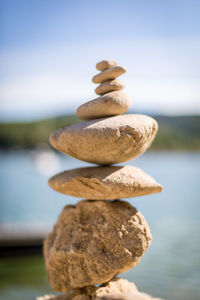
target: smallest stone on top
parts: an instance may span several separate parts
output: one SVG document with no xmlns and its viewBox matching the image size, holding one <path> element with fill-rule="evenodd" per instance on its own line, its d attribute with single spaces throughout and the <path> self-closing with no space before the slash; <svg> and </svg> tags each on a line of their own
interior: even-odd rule
<svg viewBox="0 0 200 300">
<path fill-rule="evenodd" d="M 96 93 L 101 96 L 83 104 L 83 105 L 79 106 L 76 112 L 77 115 L 80 119 L 87 120 L 105 117 L 117 115 L 125 113 L 129 109 L 131 105 L 131 100 L 129 96 L 121 91 L 124 87 L 123 83 L 116 78 L 126 72 L 125 68 L 116 64 L 118 63 L 113 60 L 104 60 L 96 64 L 96 69 L 102 71 L 94 76 L 92 80 L 95 83 L 100 83 L 98 87 L 95 90 Z"/>
<path fill-rule="evenodd" d="M 117 62 L 113 60 L 104 60 L 96 64 L 96 69 L 100 71 L 103 71 L 109 68 L 111 68 L 117 66 Z"/>
</svg>

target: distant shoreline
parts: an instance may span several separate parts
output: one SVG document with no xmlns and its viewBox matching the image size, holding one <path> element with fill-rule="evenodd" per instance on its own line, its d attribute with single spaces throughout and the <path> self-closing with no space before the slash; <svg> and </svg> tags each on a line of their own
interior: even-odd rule
<svg viewBox="0 0 200 300">
<path fill-rule="evenodd" d="M 74 115 L 68 115 L 32 122 L 22 123 L 18 122 L 12 123 L 0 123 L 0 150 L 17 149 L 34 149 L 41 146 L 48 147 L 49 144 L 48 139 L 51 132 L 59 128 L 80 122 L 80 120 Z M 153 116 L 158 122 L 159 126 L 159 130 L 155 139 L 151 147 L 151 151 L 159 150 L 192 151 L 200 151 L 200 116 L 163 116 L 159 115 L 157 116 Z"/>
</svg>

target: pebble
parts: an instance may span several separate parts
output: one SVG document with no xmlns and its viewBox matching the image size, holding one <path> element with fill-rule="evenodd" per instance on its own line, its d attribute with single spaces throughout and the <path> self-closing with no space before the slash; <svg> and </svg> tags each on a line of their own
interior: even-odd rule
<svg viewBox="0 0 200 300">
<path fill-rule="evenodd" d="M 93 77 L 92 81 L 95 83 L 101 83 L 108 80 L 114 79 L 119 76 L 126 72 L 126 68 L 121 66 L 117 66 L 110 68 L 105 70 L 105 71 L 99 73 Z"/>
<path fill-rule="evenodd" d="M 119 166 L 97 167 L 80 168 L 76 169 L 69 170 L 58 174 L 54 176 L 49 179 L 49 186 L 58 192 L 69 195 L 81 198 L 96 200 L 111 200 L 116 199 L 133 197 L 157 193 L 162 191 L 162 186 L 155 181 L 152 177 L 144 172 L 140 169 L 132 166 Z"/>
<path fill-rule="evenodd" d="M 96 64 L 96 69 L 100 71 L 103 71 L 109 68 L 117 66 L 117 62 L 113 60 L 104 60 Z"/>
<path fill-rule="evenodd" d="M 49 233 L 44 243 L 44 250 L 45 262 L 50 285 L 55 291 L 66 292 L 72 289 L 80 288 L 92 285 L 102 284 L 109 281 L 116 275 L 136 266 L 142 256 L 149 246 L 152 239 L 150 230 L 148 225 L 141 213 L 127 202 L 117 200 L 115 201 L 80 201 L 75 206 L 71 205 L 64 207 L 52 232 Z M 118 236 L 122 229 L 122 224 L 127 232 L 120 237 Z"/>
<path fill-rule="evenodd" d="M 76 158 L 87 162 L 105 165 L 113 164 L 128 161 L 140 155 L 146 151 L 154 139 L 158 128 L 157 122 L 151 117 L 143 115 L 131 114 L 127 115 L 123 115 L 82 122 L 61 128 L 51 134 L 50 139 L 51 145 L 57 150 Z"/>
<path fill-rule="evenodd" d="M 128 95 L 123 92 L 119 91 L 113 91 L 115 92 L 111 92 L 87 102 L 78 107 L 76 114 L 80 119 L 87 120 L 99 118 L 116 115 L 122 114 L 124 113 L 130 108 L 131 104 L 131 99 Z"/>
<path fill-rule="evenodd" d="M 114 91 L 118 91 L 123 89 L 124 87 L 124 86 L 120 80 L 116 79 L 112 80 L 109 80 L 104 82 L 98 86 L 95 90 L 96 94 L 99 94 L 100 95 Z"/>
</svg>

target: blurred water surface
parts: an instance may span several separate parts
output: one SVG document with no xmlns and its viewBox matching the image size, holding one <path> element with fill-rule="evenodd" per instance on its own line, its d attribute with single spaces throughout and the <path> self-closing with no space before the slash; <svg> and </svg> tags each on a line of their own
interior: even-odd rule
<svg viewBox="0 0 200 300">
<path fill-rule="evenodd" d="M 140 290 L 171 300 L 200 300 L 200 220 L 199 216 L 200 206 L 199 186 L 200 170 L 200 154 L 189 152 L 148 152 L 133 161 L 127 163 L 141 168 L 153 177 L 164 186 L 164 191 L 160 194 L 134 198 L 127 200 L 142 212 L 150 225 L 153 237 L 153 242 L 137 267 L 123 274 L 123 277 L 135 282 Z M 17 233 L 28 229 L 33 232 L 49 230 L 55 222 L 63 206 L 70 203 L 75 204 L 78 199 L 59 194 L 50 189 L 47 184 L 48 177 L 60 171 L 73 168 L 87 166 L 88 164 L 63 155 L 47 151 L 14 151 L 0 154 L 0 189 L 1 193 L 0 210 L 0 220 L 1 228 L 7 229 Z M 33 256 L 31 257 L 15 257 L 7 259 L 0 259 L 0 299 L 4 300 L 13 299 L 33 299 L 37 296 L 51 291 L 48 285 L 42 256 Z"/>
</svg>

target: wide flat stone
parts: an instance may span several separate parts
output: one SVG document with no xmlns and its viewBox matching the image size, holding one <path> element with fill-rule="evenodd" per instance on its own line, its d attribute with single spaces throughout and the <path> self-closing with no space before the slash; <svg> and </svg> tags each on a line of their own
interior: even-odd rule
<svg viewBox="0 0 200 300">
<path fill-rule="evenodd" d="M 119 76 L 126 72 L 126 68 L 121 66 L 114 66 L 116 67 L 109 68 L 104 71 L 99 73 L 92 78 L 92 81 L 95 83 L 101 83 L 108 80 L 113 79 L 114 79 Z"/>
<path fill-rule="evenodd" d="M 49 281 L 52 288 L 57 291 L 64 292 L 72 289 L 85 287 L 91 285 L 101 284 L 110 280 L 117 274 L 125 271 L 136 266 L 140 258 L 148 248 L 152 239 L 149 227 L 146 221 L 140 212 L 128 203 L 124 201 L 117 200 L 115 201 L 81 201 L 75 206 L 71 205 L 64 207 L 52 232 L 47 237 L 44 243 L 44 252 L 45 260 Z"/>
<path fill-rule="evenodd" d="M 49 186 L 58 192 L 76 197 L 89 199 L 96 200 L 109 200 L 116 199 L 133 197 L 157 193 L 162 191 L 162 186 L 156 182 L 153 178 L 144 172 L 140 169 L 132 166 L 110 166 L 106 167 L 92 167 L 75 169 L 66 171 L 61 173 L 54 176 L 49 179 Z"/>
<path fill-rule="evenodd" d="M 98 86 L 95 90 L 96 94 L 102 95 L 106 93 L 110 93 L 109 92 L 122 90 L 124 87 L 123 83 L 119 80 L 117 79 L 113 79 L 115 80 L 109 80 L 104 82 Z"/>
<path fill-rule="evenodd" d="M 131 99 L 128 95 L 123 92 L 117 91 L 113 91 L 115 92 L 106 93 L 106 94 L 95 99 L 85 103 L 78 107 L 76 113 L 79 118 L 84 120 L 88 120 L 93 119 L 105 117 L 122 114 L 124 113 L 130 108 L 131 104 Z"/>
<path fill-rule="evenodd" d="M 155 136 L 158 129 L 157 123 L 153 118 L 143 115 L 129 114 L 131 115 L 123 115 L 107 118 L 105 118 L 82 122 L 61 128 L 50 135 L 50 144 L 59 151 L 81 160 L 93 163 L 101 164 L 105 165 L 118 163 L 130 160 L 140 155 L 147 150 L 147 149 L 151 144 Z"/>
<path fill-rule="evenodd" d="M 96 66 L 97 70 L 102 71 L 103 71 L 107 69 L 112 67 L 117 66 L 117 62 L 113 60 L 104 60 L 96 64 Z"/>
</svg>

